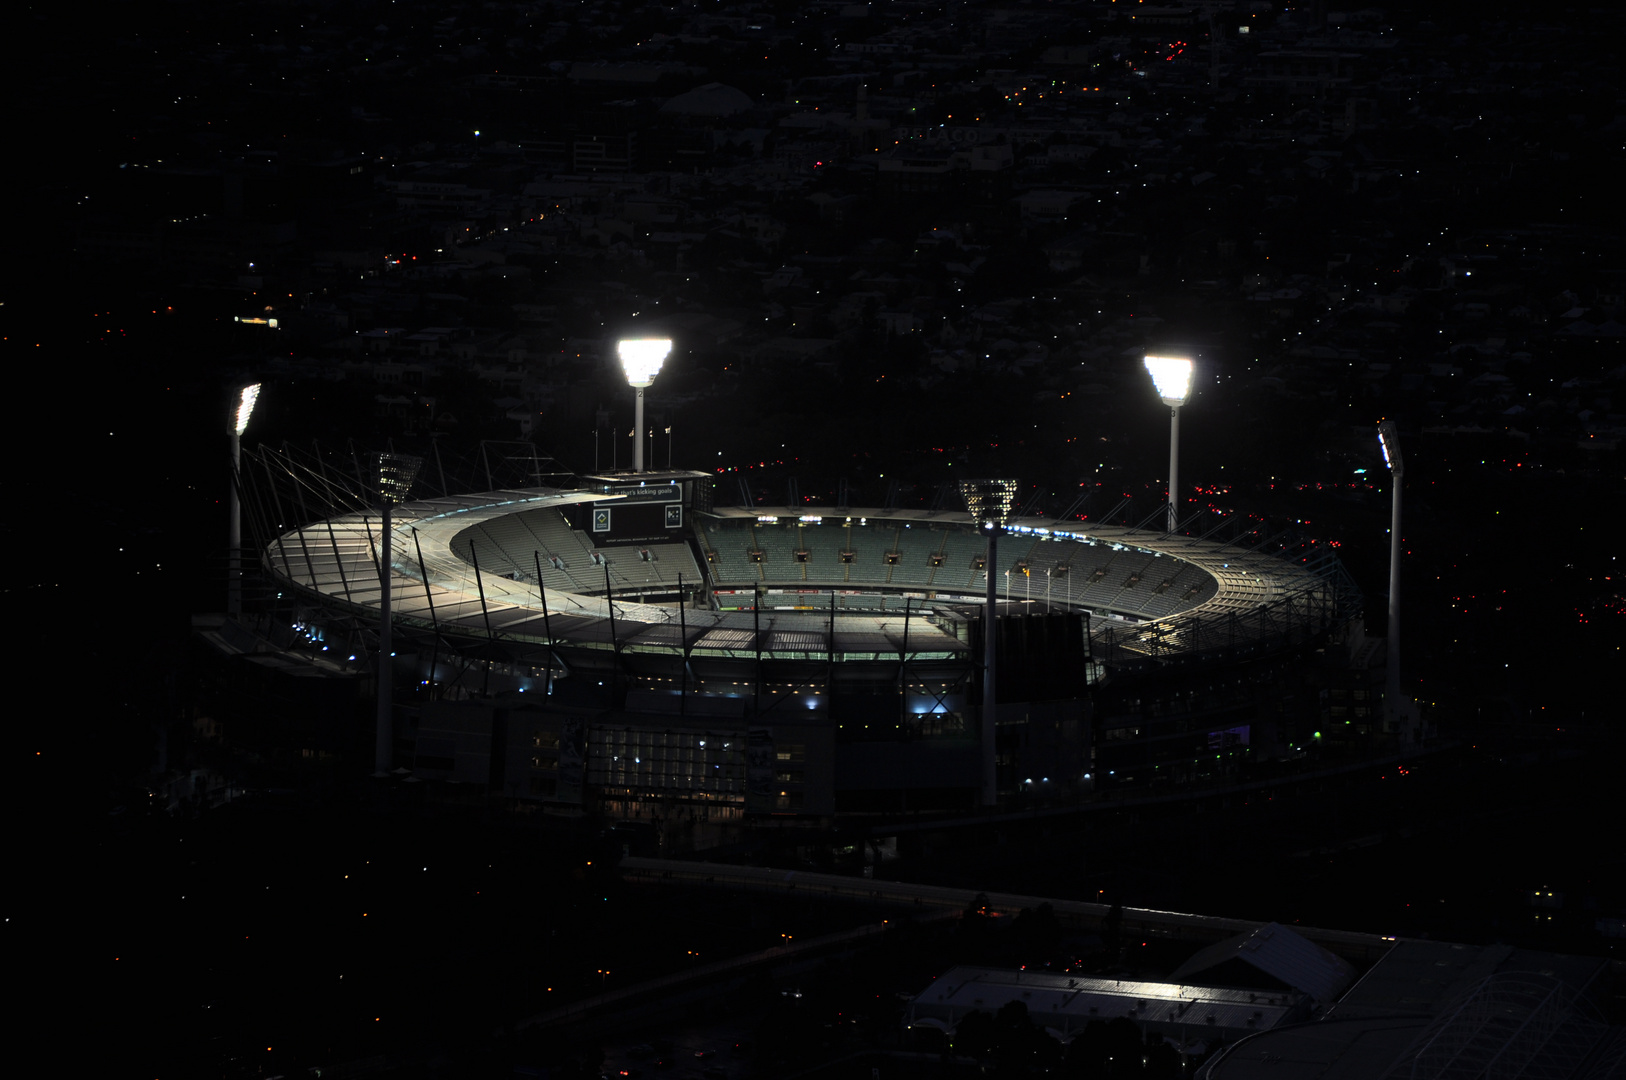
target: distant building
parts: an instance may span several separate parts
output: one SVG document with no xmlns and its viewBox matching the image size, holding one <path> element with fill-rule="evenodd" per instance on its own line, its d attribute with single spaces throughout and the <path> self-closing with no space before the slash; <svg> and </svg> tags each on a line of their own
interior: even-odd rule
<svg viewBox="0 0 1626 1080">
<path fill-rule="evenodd" d="M 1079 1035 L 1089 1023 L 1125 1018 L 1145 1032 L 1157 1034 L 1180 1046 L 1227 1043 L 1308 1018 L 1312 1003 L 1307 995 L 1288 990 L 1264 993 L 1212 984 L 1059 974 L 1043 971 L 1007 970 L 969 966 L 949 969 L 906 1004 L 904 1025 L 911 1028 L 934 1028 L 952 1036 L 965 1017 L 974 1012 L 997 1014 L 1003 1006 L 1016 1001 L 1025 1006 L 1029 1020 L 1065 1045 Z"/>
</svg>

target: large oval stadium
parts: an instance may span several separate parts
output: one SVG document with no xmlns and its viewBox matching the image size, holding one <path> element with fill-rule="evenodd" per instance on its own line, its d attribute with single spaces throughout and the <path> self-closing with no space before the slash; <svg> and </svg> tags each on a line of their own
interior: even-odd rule
<svg viewBox="0 0 1626 1080">
<path fill-rule="evenodd" d="M 976 805 L 985 754 L 981 741 L 986 626 L 995 634 L 997 782 L 1003 798 L 1070 798 L 1117 774 L 1101 754 L 1148 741 L 1103 730 L 1096 700 L 1116 686 L 1209 687 L 1239 668 L 1319 642 L 1358 612 L 1359 598 L 1334 559 L 1118 525 L 1017 517 L 1007 522 L 990 567 L 986 534 L 965 510 L 712 506 L 712 477 L 700 472 L 670 471 L 574 477 L 568 483 L 402 501 L 390 509 L 387 544 L 381 515 L 373 509 L 334 514 L 275 531 L 261 551 L 262 570 L 298 610 L 292 621 L 304 646 L 360 668 L 368 664 L 387 584 L 395 679 L 406 716 L 395 732 L 393 763 L 423 779 L 483 783 L 493 794 L 599 807 L 625 817 L 677 815 L 723 821 L 753 812 L 824 817 L 840 811 L 951 809 Z M 1225 763 L 1257 750 L 1232 710 L 1219 709 L 1214 732 L 1193 729 L 1161 750 L 1125 757 L 1159 770 L 1158 754 Z M 991 624 L 985 604 L 991 574 L 996 598 Z"/>
</svg>

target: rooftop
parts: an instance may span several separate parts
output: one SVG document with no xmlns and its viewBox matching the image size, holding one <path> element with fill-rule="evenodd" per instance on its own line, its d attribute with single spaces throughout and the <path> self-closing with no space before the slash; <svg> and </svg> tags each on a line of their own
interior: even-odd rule
<svg viewBox="0 0 1626 1080">
<path fill-rule="evenodd" d="M 1090 1022 L 1126 1017 L 1146 1029 L 1173 1034 L 1190 1032 L 1221 1034 L 1228 1039 L 1270 1029 L 1308 1014 L 1310 1002 L 1306 996 L 1288 991 L 1263 992 L 1186 983 L 1104 978 L 1017 970 L 962 966 L 944 973 L 909 1003 L 906 1021 L 912 1026 L 929 1026 L 950 1031 L 973 1010 L 995 1013 L 1010 1002 L 1022 1002 L 1033 1020 L 1066 1041 Z"/>
</svg>

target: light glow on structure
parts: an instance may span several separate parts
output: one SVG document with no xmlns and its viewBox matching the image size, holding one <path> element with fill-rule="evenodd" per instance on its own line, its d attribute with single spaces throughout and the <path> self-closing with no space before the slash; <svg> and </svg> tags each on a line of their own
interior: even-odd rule
<svg viewBox="0 0 1626 1080">
<path fill-rule="evenodd" d="M 1394 423 L 1387 420 L 1378 425 L 1379 439 L 1386 465 L 1394 476 L 1403 475 L 1403 461 L 1400 448 L 1398 431 Z"/>
<path fill-rule="evenodd" d="M 962 480 L 959 485 L 961 495 L 974 519 L 986 525 L 993 524 L 1003 525 L 1010 515 L 1015 503 L 1019 484 L 1015 479 Z"/>
<path fill-rule="evenodd" d="M 1164 357 L 1148 355 L 1144 357 L 1144 363 L 1154 382 L 1155 387 L 1162 401 L 1174 408 L 1184 404 L 1189 394 L 1193 370 L 1193 360 L 1183 357 Z"/>
<path fill-rule="evenodd" d="M 404 501 L 422 465 L 422 458 L 413 455 L 379 452 L 376 457 L 376 463 L 380 497 L 385 503 L 398 504 Z"/>
<path fill-rule="evenodd" d="M 671 339 L 630 339 L 618 341 L 618 351 L 629 385 L 636 388 L 642 388 L 650 386 L 670 352 L 672 345 Z"/>
<path fill-rule="evenodd" d="M 261 389 L 260 382 L 242 387 L 236 411 L 235 422 L 235 433 L 240 437 L 245 431 Z"/>
</svg>

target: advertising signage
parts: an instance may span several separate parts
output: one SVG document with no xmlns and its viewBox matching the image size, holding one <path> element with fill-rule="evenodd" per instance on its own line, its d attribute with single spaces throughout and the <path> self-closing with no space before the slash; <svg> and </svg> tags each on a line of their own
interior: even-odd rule
<svg viewBox="0 0 1626 1080">
<path fill-rule="evenodd" d="M 657 503 L 650 501 L 616 501 L 582 504 L 567 511 L 573 526 L 586 532 L 596 546 L 638 543 L 681 541 L 684 522 L 684 508 L 680 502 Z"/>
</svg>

